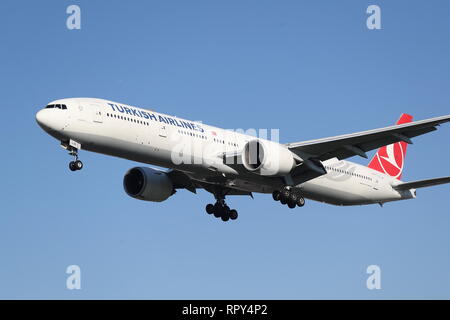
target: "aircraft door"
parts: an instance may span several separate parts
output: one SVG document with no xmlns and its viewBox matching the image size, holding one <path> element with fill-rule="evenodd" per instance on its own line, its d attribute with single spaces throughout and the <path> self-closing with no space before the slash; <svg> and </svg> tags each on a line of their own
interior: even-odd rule
<svg viewBox="0 0 450 320">
<path fill-rule="evenodd" d="M 159 137 L 166 138 L 167 138 L 166 124 L 160 124 L 159 131 Z"/>
<path fill-rule="evenodd" d="M 100 106 L 98 105 L 91 105 L 93 114 L 93 122 L 96 123 L 103 123 L 103 119 L 102 110 Z"/>
</svg>

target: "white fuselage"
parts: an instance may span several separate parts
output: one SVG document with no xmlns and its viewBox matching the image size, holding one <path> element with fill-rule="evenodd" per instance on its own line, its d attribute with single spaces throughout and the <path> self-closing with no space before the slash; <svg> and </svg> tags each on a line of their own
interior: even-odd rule
<svg viewBox="0 0 450 320">
<path fill-rule="evenodd" d="M 185 172 L 193 179 L 213 184 L 216 183 L 244 191 L 266 193 L 278 190 L 284 185 L 281 178 L 263 176 L 253 173 L 246 174 L 224 163 L 222 154 L 242 151 L 243 145 L 255 137 L 152 111 L 100 99 L 83 98 L 55 100 L 52 104 L 65 104 L 68 109 L 43 109 L 38 114 L 40 125 L 51 135 L 61 141 L 74 140 L 81 143 L 82 149 L 163 167 L 176 169 Z M 414 191 L 397 191 L 391 187 L 401 181 L 364 166 L 347 161 L 333 159 L 322 162 L 328 173 L 298 186 L 306 198 L 337 205 L 356 205 L 377 203 L 414 198 Z M 226 178 L 217 182 L 210 178 L 212 174 L 218 174 Z"/>
</svg>

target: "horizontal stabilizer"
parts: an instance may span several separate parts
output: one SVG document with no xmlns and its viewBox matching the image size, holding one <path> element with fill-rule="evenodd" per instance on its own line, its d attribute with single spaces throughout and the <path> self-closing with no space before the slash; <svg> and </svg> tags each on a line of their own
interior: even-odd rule
<svg viewBox="0 0 450 320">
<path fill-rule="evenodd" d="M 399 190 L 405 190 L 414 189 L 432 186 L 448 183 L 450 183 L 450 177 L 441 177 L 443 178 L 438 178 L 422 180 L 415 181 L 403 183 L 393 186 L 394 189 Z"/>
</svg>

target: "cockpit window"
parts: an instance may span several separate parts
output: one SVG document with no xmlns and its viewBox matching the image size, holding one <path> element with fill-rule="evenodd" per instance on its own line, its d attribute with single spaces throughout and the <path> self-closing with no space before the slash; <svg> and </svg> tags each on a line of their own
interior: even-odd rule
<svg viewBox="0 0 450 320">
<path fill-rule="evenodd" d="M 67 106 L 64 104 L 51 104 L 49 105 L 48 105 L 44 108 L 50 108 L 48 109 L 52 108 L 63 109 L 63 110 L 67 109 Z"/>
</svg>

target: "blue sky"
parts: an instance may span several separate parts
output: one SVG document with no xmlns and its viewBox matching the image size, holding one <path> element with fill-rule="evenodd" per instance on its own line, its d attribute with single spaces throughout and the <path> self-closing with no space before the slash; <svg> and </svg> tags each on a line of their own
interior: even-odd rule
<svg viewBox="0 0 450 320">
<path fill-rule="evenodd" d="M 0 225 L 0 298 L 89 298 L 210 299 L 411 298 L 450 298 L 450 234 L 449 185 L 420 190 L 416 200 L 374 206 L 340 208 L 310 201 L 294 211 L 273 201 L 270 195 L 228 198 L 229 205 L 239 210 L 239 220 L 226 224 L 205 214 L 203 207 L 214 199 L 203 190 L 196 196 L 182 190 L 164 203 L 146 203 L 128 197 L 122 189 L 122 174 L 137 163 L 81 151 L 85 169 L 72 174 L 67 167 L 70 157 L 36 125 L 34 115 L 45 103 L 58 98 L 83 96 L 105 98 L 227 128 L 280 128 L 282 142 L 299 141 L 391 125 L 403 111 L 421 119 L 450 113 L 450 5 L 448 1 L 104 1 L 0 1 L 1 69 L 0 77 L 2 108 L 0 141 L 2 166 Z M 450 126 L 445 124 L 439 131 L 416 139 L 408 152 L 404 181 L 448 175 Z M 367 30 L 365 9 L 372 3 L 381 6 L 382 30 Z M 82 290 L 66 290 L 66 267 L 75 264 L 82 268 Z M 366 289 L 366 267 L 373 264 L 382 267 L 382 290 Z M 73 3 L 81 7 L 82 30 L 66 29 L 66 8 Z"/>
</svg>

